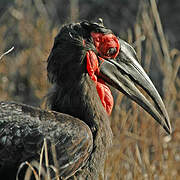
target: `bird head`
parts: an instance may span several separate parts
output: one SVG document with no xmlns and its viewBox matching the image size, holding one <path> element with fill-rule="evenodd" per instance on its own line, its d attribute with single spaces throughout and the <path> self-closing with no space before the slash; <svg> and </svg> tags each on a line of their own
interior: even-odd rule
<svg viewBox="0 0 180 180">
<path fill-rule="evenodd" d="M 67 84 L 72 84 L 77 82 L 83 74 L 87 74 L 94 83 L 98 94 L 103 106 L 108 114 L 110 115 L 113 107 L 113 99 L 109 85 L 120 91 L 138 104 L 144 109 L 165 129 L 167 133 L 171 134 L 171 127 L 168 115 L 163 102 L 160 96 L 152 82 L 139 63 L 135 51 L 131 45 L 118 37 L 109 29 L 105 27 L 102 23 L 93 23 L 86 21 L 81 21 L 83 22 L 69 24 L 62 27 L 55 39 L 54 45 L 49 56 L 47 69 L 48 71 L 48 77 L 51 83 L 55 83 L 60 86 L 64 86 Z M 141 93 L 137 87 L 138 84 L 152 100 L 153 104 Z"/>
</svg>

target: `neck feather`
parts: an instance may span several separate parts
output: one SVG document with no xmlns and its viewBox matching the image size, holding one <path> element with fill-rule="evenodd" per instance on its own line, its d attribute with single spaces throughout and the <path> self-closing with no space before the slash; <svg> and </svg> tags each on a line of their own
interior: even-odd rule
<svg viewBox="0 0 180 180">
<path fill-rule="evenodd" d="M 108 116 L 102 104 L 97 92 L 95 84 L 90 78 L 88 74 L 85 74 L 79 82 L 75 82 L 70 85 L 62 85 L 64 86 L 55 85 L 49 94 L 49 98 L 48 98 L 51 109 L 62 113 L 65 113 L 80 119 L 86 123 L 90 128 L 92 132 L 94 140 L 94 149 L 86 165 L 85 166 L 86 170 L 77 175 L 83 179 L 90 179 L 94 180 L 98 178 L 100 172 L 103 168 L 107 154 L 109 148 L 112 143 L 112 133 Z M 93 178 L 92 176 L 93 173 Z"/>
<path fill-rule="evenodd" d="M 91 129 L 93 133 L 103 126 L 108 126 L 108 130 L 110 127 L 108 116 L 102 104 L 97 92 L 95 84 L 90 78 L 88 74 L 84 74 L 78 82 L 74 82 L 73 84 L 69 84 L 69 83 L 61 85 L 54 84 L 53 87 L 49 93 L 48 98 L 48 104 L 52 110 L 63 113 L 65 113 L 80 119 L 86 123 Z"/>
</svg>

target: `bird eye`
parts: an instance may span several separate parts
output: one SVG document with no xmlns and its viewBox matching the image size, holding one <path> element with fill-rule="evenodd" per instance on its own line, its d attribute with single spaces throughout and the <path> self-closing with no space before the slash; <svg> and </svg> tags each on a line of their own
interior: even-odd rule
<svg viewBox="0 0 180 180">
<path fill-rule="evenodd" d="M 107 55 L 110 56 L 116 54 L 117 50 L 117 48 L 111 48 L 113 47 L 109 48 L 108 52 L 107 50 Z"/>
</svg>

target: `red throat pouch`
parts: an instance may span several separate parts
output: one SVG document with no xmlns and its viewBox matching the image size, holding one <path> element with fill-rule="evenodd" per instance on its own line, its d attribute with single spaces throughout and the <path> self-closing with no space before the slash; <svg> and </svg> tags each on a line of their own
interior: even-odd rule
<svg viewBox="0 0 180 180">
<path fill-rule="evenodd" d="M 86 55 L 87 61 L 87 70 L 89 75 L 91 79 L 95 82 L 97 91 L 101 101 L 108 115 L 110 115 L 112 111 L 113 105 L 114 103 L 112 94 L 109 88 L 102 79 L 98 79 L 97 74 L 98 76 L 99 71 L 98 64 L 98 60 L 96 54 L 92 51 L 88 51 Z M 100 58 L 101 61 L 104 61 L 102 60 L 104 59 Z"/>
</svg>

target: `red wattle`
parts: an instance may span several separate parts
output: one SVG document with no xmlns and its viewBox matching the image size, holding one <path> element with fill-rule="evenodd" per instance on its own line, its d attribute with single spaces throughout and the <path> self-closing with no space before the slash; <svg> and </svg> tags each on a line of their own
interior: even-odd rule
<svg viewBox="0 0 180 180">
<path fill-rule="evenodd" d="M 87 63 L 87 70 L 89 75 L 91 79 L 95 82 L 97 91 L 101 101 L 108 115 L 110 115 L 111 114 L 114 102 L 113 101 L 113 97 L 109 88 L 102 79 L 99 79 L 98 80 L 97 75 L 99 72 L 98 64 L 98 60 L 96 54 L 92 51 L 88 51 L 86 55 Z"/>
<path fill-rule="evenodd" d="M 113 105 L 114 103 L 112 94 L 108 86 L 106 85 L 105 84 L 103 80 L 99 79 L 98 80 L 98 81 L 96 85 L 96 88 L 101 101 L 108 115 L 110 115 L 112 111 Z"/>
</svg>

